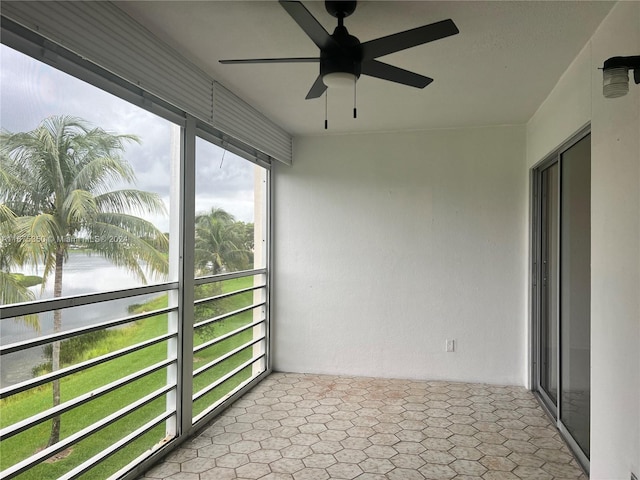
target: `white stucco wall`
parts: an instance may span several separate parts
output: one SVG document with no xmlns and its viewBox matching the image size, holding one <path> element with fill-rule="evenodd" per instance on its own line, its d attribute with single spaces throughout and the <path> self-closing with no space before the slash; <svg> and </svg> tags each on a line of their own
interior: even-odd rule
<svg viewBox="0 0 640 480">
<path fill-rule="evenodd" d="M 593 115 L 592 122 L 592 352 L 592 479 L 628 479 L 631 468 L 640 477 L 640 86 L 630 83 L 630 94 L 619 99 L 605 99 L 601 93 L 601 73 L 595 69 L 611 56 L 640 54 L 640 2 L 621 2 L 603 23 L 592 40 Z"/>
<path fill-rule="evenodd" d="M 294 167 L 274 167 L 275 276 L 273 307 L 274 368 L 283 371 L 329 373 L 406 378 L 441 379 L 524 385 L 526 374 L 526 269 L 527 237 L 525 127 L 520 126 L 418 132 L 295 138 Z M 456 339 L 456 352 L 445 353 L 445 339 Z"/>
<path fill-rule="evenodd" d="M 530 168 L 544 158 L 583 127 L 591 121 L 591 97 L 592 93 L 591 64 L 591 45 L 587 44 L 581 51 L 561 78 L 557 85 L 541 105 L 536 113 L 527 124 L 527 166 Z"/>
<path fill-rule="evenodd" d="M 591 479 L 629 480 L 631 470 L 640 476 L 640 196 L 640 87 L 630 83 L 630 94 L 618 99 L 605 99 L 602 95 L 602 73 L 598 69 L 608 57 L 640 54 L 640 2 L 621 2 L 616 5 L 527 126 L 527 164 L 532 165 L 591 120 L 592 140 L 591 301 Z"/>
</svg>

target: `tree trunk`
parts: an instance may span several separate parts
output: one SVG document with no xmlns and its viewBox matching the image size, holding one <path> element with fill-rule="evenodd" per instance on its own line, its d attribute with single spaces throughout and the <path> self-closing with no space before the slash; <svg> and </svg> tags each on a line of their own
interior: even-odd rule
<svg viewBox="0 0 640 480">
<path fill-rule="evenodd" d="M 56 253 L 56 263 L 54 277 L 54 298 L 62 296 L 62 280 L 64 253 L 61 247 Z M 61 420 L 59 415 L 52 418 L 52 424 L 51 431 L 47 446 L 51 446 L 60 440 L 60 426 Z M 60 370 L 60 341 L 55 341 L 52 345 L 52 371 Z M 60 381 L 57 379 L 52 382 L 53 400 L 53 407 L 60 405 Z M 55 310 L 53 327 L 54 333 L 60 332 L 62 328 L 62 310 Z"/>
</svg>

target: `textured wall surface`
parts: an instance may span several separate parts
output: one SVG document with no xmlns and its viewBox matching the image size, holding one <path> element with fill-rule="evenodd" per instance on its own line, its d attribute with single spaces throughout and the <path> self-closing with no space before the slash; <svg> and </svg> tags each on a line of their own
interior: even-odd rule
<svg viewBox="0 0 640 480">
<path fill-rule="evenodd" d="M 277 167 L 275 174 L 275 291 L 273 317 L 275 368 L 284 371 L 345 374 L 409 378 L 457 380 L 524 385 L 526 374 L 526 300 L 527 212 L 526 207 L 525 128 L 520 126 L 399 133 L 296 138 L 294 168 Z M 456 339 L 456 352 L 445 353 L 445 339 Z"/>
</svg>

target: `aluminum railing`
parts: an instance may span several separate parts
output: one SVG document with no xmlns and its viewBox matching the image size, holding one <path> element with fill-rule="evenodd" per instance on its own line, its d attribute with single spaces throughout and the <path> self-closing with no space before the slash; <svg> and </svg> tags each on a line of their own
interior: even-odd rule
<svg viewBox="0 0 640 480">
<path fill-rule="evenodd" d="M 194 323 L 194 331 L 207 326 L 219 324 L 228 319 L 254 311 L 253 320 L 226 333 L 217 336 L 194 347 L 194 354 L 201 352 L 250 330 L 254 332 L 251 339 L 235 347 L 207 363 L 193 370 L 193 376 L 194 380 L 230 359 L 243 353 L 252 348 L 251 358 L 234 367 L 216 380 L 193 392 L 192 399 L 194 403 L 213 391 L 248 368 L 266 359 L 266 345 L 267 339 L 266 292 L 267 286 L 266 282 L 261 282 L 256 285 L 221 294 L 199 299 L 194 302 L 196 306 L 244 294 L 253 293 L 253 302 L 246 306 Z M 193 424 L 196 424 L 212 412 L 233 393 L 239 390 L 258 373 L 263 372 L 267 366 L 261 366 L 249 377 L 219 399 L 215 400 L 201 411 L 193 416 Z M 195 284 L 199 286 L 245 276 L 243 271 L 228 274 L 197 278 Z M 252 271 L 253 276 L 266 276 L 266 269 Z M 255 313 L 258 308 L 262 310 L 257 319 Z M 262 333 L 255 332 L 262 326 Z"/>
<path fill-rule="evenodd" d="M 71 479 L 80 477 L 152 430 L 165 423 L 167 435 L 157 439 L 130 462 L 116 467 L 110 478 L 118 478 L 172 442 L 179 435 L 190 434 L 176 428 L 180 412 L 179 392 L 183 389 L 181 372 L 192 372 L 192 380 L 206 377 L 207 383 L 191 393 L 192 402 L 204 400 L 206 404 L 192 419 L 193 429 L 213 414 L 228 399 L 266 370 L 268 328 L 267 305 L 267 283 L 259 280 L 266 277 L 266 268 L 198 278 L 193 281 L 198 286 L 244 277 L 254 277 L 259 284 L 195 300 L 194 306 L 211 304 L 243 294 L 247 305 L 200 321 L 187 328 L 182 328 L 190 322 L 171 322 L 168 317 L 180 311 L 178 304 L 146 312 L 128 315 L 0 346 L 0 357 L 37 347 L 41 347 L 101 330 L 119 328 L 139 322 L 166 322 L 167 331 L 136 343 L 0 389 L 0 401 L 6 402 L 17 395 L 45 386 L 56 380 L 71 379 L 91 368 L 100 368 L 108 363 L 159 344 L 167 343 L 166 356 L 158 361 L 105 383 L 41 411 L 29 412 L 29 416 L 0 429 L 0 450 L 3 443 L 20 435 L 29 434 L 28 430 L 81 407 L 97 401 L 126 387 L 131 388 L 157 372 L 166 371 L 164 384 L 150 392 L 144 392 L 134 401 L 73 432 L 68 432 L 55 444 L 48 446 L 9 466 L 3 464 L 0 479 L 10 479 L 37 467 L 46 461 L 141 409 L 160 399 L 165 398 L 165 409 L 155 413 L 141 425 L 134 425 L 119 438 L 97 452 L 87 453 L 58 478 Z M 0 307 L 0 320 L 90 305 L 107 305 L 110 301 L 128 299 L 150 294 L 168 294 L 179 291 L 177 281 L 155 285 L 102 293 L 57 298 Z M 179 359 L 170 343 L 179 341 L 179 335 L 195 335 L 197 330 L 204 327 L 223 324 L 225 320 L 236 318 L 241 324 L 196 346 L 190 354 L 183 352 Z M 212 355 L 210 350 L 235 337 L 237 343 L 195 368 L 194 354 L 203 352 Z M 238 377 L 222 394 L 206 397 L 231 379 Z M 234 359 L 234 364 L 217 373 L 213 370 L 225 365 L 230 359 Z M 254 296 L 252 301 L 247 301 L 250 295 Z M 181 362 L 192 365 L 186 368 Z M 251 319 L 248 312 L 253 312 Z"/>
</svg>

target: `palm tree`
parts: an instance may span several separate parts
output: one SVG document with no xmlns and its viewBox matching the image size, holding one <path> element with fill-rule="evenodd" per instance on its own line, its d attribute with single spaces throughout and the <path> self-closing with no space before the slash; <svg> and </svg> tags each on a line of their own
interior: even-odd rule
<svg viewBox="0 0 640 480">
<path fill-rule="evenodd" d="M 195 220 L 195 266 L 198 273 L 215 275 L 226 270 L 236 270 L 248 268 L 250 253 L 244 246 L 244 238 L 243 223 L 235 221 L 234 216 L 220 208 L 213 207 L 209 212 L 197 216 Z"/>
<path fill-rule="evenodd" d="M 196 216 L 195 223 L 195 265 L 196 273 L 200 275 L 213 275 L 227 271 L 234 271 L 248 268 L 251 252 L 247 250 L 245 245 L 246 229 L 242 222 L 236 222 L 234 217 L 223 209 L 214 207 L 209 212 Z M 227 303 L 224 298 L 216 301 L 202 303 L 195 306 L 194 315 L 196 322 L 219 315 L 227 311 Z M 220 294 L 222 290 L 220 283 L 210 283 L 196 287 L 196 297 L 209 297 Z M 217 322 L 197 328 L 196 333 L 203 341 L 216 337 Z"/>
<path fill-rule="evenodd" d="M 132 166 L 121 156 L 127 143 L 138 140 L 136 136 L 115 134 L 91 126 L 83 120 L 68 116 L 54 116 L 46 119 L 32 131 L 20 133 L 1 132 L 0 147 L 2 165 L 0 176 L 0 199 L 13 214 L 15 235 L 19 240 L 19 257 L 23 263 L 43 265 L 43 284 L 52 274 L 54 278 L 54 298 L 62 295 L 63 268 L 68 256 L 71 238 L 90 238 L 93 250 L 116 265 L 125 267 L 146 283 L 145 266 L 149 272 L 167 272 L 167 261 L 165 255 L 151 243 L 166 248 L 166 237 L 151 223 L 134 214 L 165 212 L 165 207 L 158 195 L 120 186 L 135 184 L 135 176 Z M 58 443 L 60 436 L 60 417 L 54 417 L 48 445 Z M 52 344 L 52 370 L 60 369 L 60 341 Z M 54 407 L 60 404 L 60 385 L 58 379 L 52 383 Z M 56 310 L 54 314 L 54 333 L 62 329 L 62 311 Z"/>
</svg>

